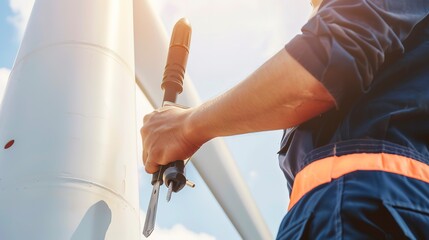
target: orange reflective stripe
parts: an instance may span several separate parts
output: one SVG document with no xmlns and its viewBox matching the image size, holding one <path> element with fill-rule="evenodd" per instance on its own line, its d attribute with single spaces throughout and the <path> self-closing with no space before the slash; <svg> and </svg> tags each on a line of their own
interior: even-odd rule
<svg viewBox="0 0 429 240">
<path fill-rule="evenodd" d="M 288 209 L 290 209 L 308 192 L 320 185 L 349 173 L 360 170 L 368 170 L 381 171 L 398 174 L 423 181 L 429 183 L 429 165 L 407 157 L 392 154 L 382 153 L 377 154 L 359 153 L 340 156 L 339 157 L 335 156 L 315 161 L 304 168 L 296 175 L 291 195 Z"/>
</svg>

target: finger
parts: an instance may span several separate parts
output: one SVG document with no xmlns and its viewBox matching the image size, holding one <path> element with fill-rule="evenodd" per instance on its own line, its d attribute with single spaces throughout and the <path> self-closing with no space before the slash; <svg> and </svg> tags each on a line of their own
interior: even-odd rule
<svg viewBox="0 0 429 240">
<path fill-rule="evenodd" d="M 147 165 L 146 164 L 148 158 L 148 154 L 147 151 L 143 150 L 142 158 L 143 164 L 143 165 Z"/>
<path fill-rule="evenodd" d="M 142 141 L 142 148 L 143 152 L 142 153 L 142 157 L 143 165 L 145 165 L 147 157 L 148 154 L 146 150 L 147 148 L 145 146 L 145 136 L 143 128 L 143 126 L 140 130 L 141 137 Z"/>
<path fill-rule="evenodd" d="M 145 168 L 146 172 L 150 174 L 152 174 L 158 171 L 159 169 L 159 165 L 157 163 L 150 161 L 150 160 L 149 158 L 147 162 L 146 160 Z"/>
</svg>

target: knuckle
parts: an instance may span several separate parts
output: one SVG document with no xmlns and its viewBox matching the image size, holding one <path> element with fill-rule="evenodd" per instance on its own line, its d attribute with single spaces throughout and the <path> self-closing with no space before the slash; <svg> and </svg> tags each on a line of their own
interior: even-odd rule
<svg viewBox="0 0 429 240">
<path fill-rule="evenodd" d="M 143 118 L 143 123 L 145 123 L 150 120 L 150 119 L 153 115 L 153 111 L 152 113 L 146 114 Z"/>
<path fill-rule="evenodd" d="M 147 130 L 144 126 L 142 128 L 141 126 L 140 133 L 142 137 L 145 136 L 146 136 Z"/>
<path fill-rule="evenodd" d="M 143 125 L 140 130 L 140 133 L 143 138 L 143 140 L 150 135 L 153 131 L 154 130 L 146 125 Z"/>
</svg>

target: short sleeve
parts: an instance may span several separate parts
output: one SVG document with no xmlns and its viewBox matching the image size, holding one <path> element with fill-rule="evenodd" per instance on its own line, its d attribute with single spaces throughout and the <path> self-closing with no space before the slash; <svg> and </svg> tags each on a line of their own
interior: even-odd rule
<svg viewBox="0 0 429 240">
<path fill-rule="evenodd" d="M 293 57 L 317 79 L 325 86 L 335 99 L 338 108 L 369 90 L 373 79 L 387 58 L 403 54 L 404 50 L 403 44 L 416 25 L 428 15 L 429 0 L 324 0 L 317 13 L 301 29 L 302 33 L 291 40 L 285 47 L 287 52 Z"/>
</svg>

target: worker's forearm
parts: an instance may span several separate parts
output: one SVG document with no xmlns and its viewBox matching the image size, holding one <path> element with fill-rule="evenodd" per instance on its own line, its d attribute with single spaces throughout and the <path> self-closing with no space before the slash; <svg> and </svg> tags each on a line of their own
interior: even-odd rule
<svg viewBox="0 0 429 240">
<path fill-rule="evenodd" d="M 334 104 L 333 98 L 322 85 L 284 50 L 282 50 L 241 83 L 226 93 L 197 107 L 189 109 L 181 109 L 173 107 L 166 107 L 157 110 L 145 116 L 143 126 L 141 130 L 143 145 L 143 159 L 147 173 L 153 173 L 157 171 L 159 165 L 165 165 L 172 161 L 189 158 L 202 144 L 211 139 L 217 137 L 267 130 L 282 129 L 297 125 L 331 108 Z"/>
<path fill-rule="evenodd" d="M 317 80 L 283 49 L 237 86 L 224 94 L 190 111 L 186 123 L 187 135 L 199 144 L 216 137 L 268 130 L 282 129 L 292 127 L 324 112 L 335 105 L 332 97 L 319 81 Z"/>
</svg>

